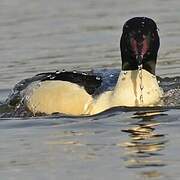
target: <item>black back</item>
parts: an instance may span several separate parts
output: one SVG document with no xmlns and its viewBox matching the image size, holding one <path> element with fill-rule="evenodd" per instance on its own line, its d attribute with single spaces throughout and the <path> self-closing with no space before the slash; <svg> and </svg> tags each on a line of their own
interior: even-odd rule
<svg viewBox="0 0 180 180">
<path fill-rule="evenodd" d="M 73 71 L 64 71 L 64 70 L 62 71 L 60 73 L 60 71 L 44 73 L 39 74 L 36 76 L 43 76 L 43 79 L 42 77 L 41 81 L 56 80 L 66 81 L 78 84 L 79 86 L 83 86 L 86 91 L 91 95 L 94 94 L 95 90 L 101 85 L 102 81 L 101 77 L 94 75 L 93 75 L 89 73 Z"/>
</svg>

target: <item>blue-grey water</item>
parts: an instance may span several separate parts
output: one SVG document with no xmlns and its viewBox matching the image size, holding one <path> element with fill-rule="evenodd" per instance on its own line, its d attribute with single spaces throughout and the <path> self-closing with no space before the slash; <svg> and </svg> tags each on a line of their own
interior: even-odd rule
<svg viewBox="0 0 180 180">
<path fill-rule="evenodd" d="M 68 0 L 0 0 L 0 61 L 1 65 L 0 76 L 0 102 L 5 101 L 12 88 L 18 81 L 33 76 L 38 73 L 65 69 L 89 70 L 110 69 L 120 68 L 119 40 L 121 33 L 122 26 L 127 19 L 136 16 L 147 16 L 153 18 L 158 24 L 161 43 L 156 73 L 162 78 L 161 85 L 170 97 L 168 101 L 169 107 L 161 109 L 114 109 L 93 117 L 68 117 L 55 115 L 51 116 L 31 117 L 3 116 L 0 120 L 0 179 L 7 180 L 32 180 L 36 179 L 51 180 L 61 179 L 66 180 L 72 179 L 79 180 L 107 180 L 111 179 L 142 180 L 152 180 L 156 179 L 169 180 L 179 180 L 180 174 L 180 130 L 180 104 L 179 100 L 180 54 L 180 0 L 154 0 L 150 1 L 138 0 Z M 4 111 L 2 106 L 0 113 Z"/>
</svg>

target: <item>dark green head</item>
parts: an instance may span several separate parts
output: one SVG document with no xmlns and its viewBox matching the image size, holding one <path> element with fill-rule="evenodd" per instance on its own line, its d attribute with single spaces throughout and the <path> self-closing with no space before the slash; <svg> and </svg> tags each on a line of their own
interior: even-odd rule
<svg viewBox="0 0 180 180">
<path fill-rule="evenodd" d="M 121 55 L 122 59 L 122 70 L 137 70 L 140 65 L 145 69 L 150 72 L 150 73 L 155 74 L 155 69 L 157 57 L 158 50 L 160 45 L 160 42 L 156 24 L 152 19 L 145 17 L 134 17 L 126 22 L 123 27 L 123 31 L 120 42 Z"/>
</svg>

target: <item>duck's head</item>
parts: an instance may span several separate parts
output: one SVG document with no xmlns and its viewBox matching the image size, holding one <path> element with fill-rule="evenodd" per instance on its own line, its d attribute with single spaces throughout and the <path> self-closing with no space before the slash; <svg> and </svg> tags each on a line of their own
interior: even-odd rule
<svg viewBox="0 0 180 180">
<path fill-rule="evenodd" d="M 137 70 L 140 66 L 152 74 L 155 74 L 155 69 L 157 57 L 157 55 L 160 44 L 158 33 L 158 29 L 156 24 L 152 19 L 145 17 L 134 17 L 126 22 L 123 27 L 123 31 L 120 42 L 121 55 L 122 59 L 122 70 Z"/>
</svg>

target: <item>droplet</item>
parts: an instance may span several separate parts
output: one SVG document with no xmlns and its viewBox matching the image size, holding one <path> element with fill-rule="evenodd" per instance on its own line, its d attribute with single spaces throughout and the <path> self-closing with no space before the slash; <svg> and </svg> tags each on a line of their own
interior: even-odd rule
<svg viewBox="0 0 180 180">
<path fill-rule="evenodd" d="M 58 70 L 54 73 L 59 74 L 60 74 L 60 70 L 59 72 Z"/>
<path fill-rule="evenodd" d="M 41 82 L 39 82 L 38 84 L 37 82 L 37 87 L 40 87 L 41 86 Z"/>
<path fill-rule="evenodd" d="M 138 70 L 142 70 L 143 66 L 142 64 L 140 65 L 138 65 Z"/>
<path fill-rule="evenodd" d="M 140 89 L 143 90 L 144 87 L 141 83 L 140 85 Z"/>
<path fill-rule="evenodd" d="M 82 75 L 87 75 L 87 73 L 83 72 L 82 71 Z"/>
<path fill-rule="evenodd" d="M 64 68 L 62 71 L 62 72 L 66 72 Z"/>
<path fill-rule="evenodd" d="M 53 76 L 51 77 L 50 78 L 50 79 L 54 79 L 56 77 Z"/>
<path fill-rule="evenodd" d="M 73 70 L 74 75 L 76 73 L 78 72 L 75 70 Z"/>
<path fill-rule="evenodd" d="M 96 77 L 96 80 L 101 80 L 101 78 L 100 77 Z"/>
<path fill-rule="evenodd" d="M 140 95 L 140 100 L 142 104 L 143 102 L 143 95 Z"/>
</svg>

